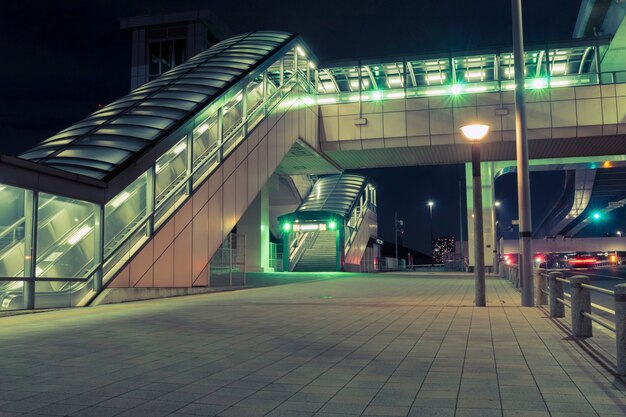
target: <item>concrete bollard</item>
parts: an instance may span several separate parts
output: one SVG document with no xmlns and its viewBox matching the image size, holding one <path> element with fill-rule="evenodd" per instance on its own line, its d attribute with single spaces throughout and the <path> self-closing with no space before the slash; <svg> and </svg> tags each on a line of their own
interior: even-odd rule
<svg viewBox="0 0 626 417">
<path fill-rule="evenodd" d="M 626 284 L 619 284 L 614 288 L 615 306 L 616 343 L 617 363 L 617 372 L 619 375 L 626 376 Z"/>
<path fill-rule="evenodd" d="M 546 285 L 546 279 L 542 276 L 543 270 L 539 269 L 535 269 L 534 272 L 535 283 L 534 287 L 535 291 L 535 301 L 536 305 L 543 305 L 547 304 L 547 295 L 542 291 L 545 291 L 547 286 Z"/>
<path fill-rule="evenodd" d="M 561 303 L 557 301 L 557 298 L 564 299 L 563 283 L 556 278 L 560 278 L 562 274 L 556 271 L 549 273 L 549 279 L 548 277 L 549 285 L 549 299 L 550 317 L 560 318 L 565 316 L 565 306 Z"/>
<path fill-rule="evenodd" d="M 581 284 L 589 284 L 589 278 L 585 276 L 575 276 L 569 278 L 571 293 L 571 310 L 572 332 L 575 337 L 592 337 L 592 323 L 591 319 L 582 315 L 583 312 L 591 313 L 591 301 L 589 289 L 581 287 Z"/>
</svg>

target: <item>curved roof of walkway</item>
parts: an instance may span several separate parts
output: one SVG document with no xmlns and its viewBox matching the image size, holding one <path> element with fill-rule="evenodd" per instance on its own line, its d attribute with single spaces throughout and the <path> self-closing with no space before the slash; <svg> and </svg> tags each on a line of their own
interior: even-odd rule
<svg viewBox="0 0 626 417">
<path fill-rule="evenodd" d="M 327 212 L 337 214 L 344 217 L 349 215 L 356 200 L 363 189 L 366 185 L 366 177 L 352 174 L 340 174 L 320 178 L 315 184 L 313 188 L 296 211 L 296 213 L 307 212 Z"/>
<path fill-rule="evenodd" d="M 44 141 L 39 145 L 19 156 L 37 163 L 100 180 L 108 181 L 123 169 L 129 163 L 136 159 L 232 86 L 274 53 L 297 36 L 286 32 L 258 31 L 235 36 L 217 44 L 157 78 Z"/>
</svg>

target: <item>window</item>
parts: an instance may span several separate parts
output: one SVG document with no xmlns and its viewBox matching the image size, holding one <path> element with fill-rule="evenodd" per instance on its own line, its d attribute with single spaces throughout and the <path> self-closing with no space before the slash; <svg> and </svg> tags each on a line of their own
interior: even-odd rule
<svg viewBox="0 0 626 417">
<path fill-rule="evenodd" d="M 149 72 L 149 79 L 151 80 L 166 72 L 185 61 L 186 57 L 186 39 L 177 39 L 175 40 L 166 40 L 150 42 L 148 46 Z"/>
</svg>

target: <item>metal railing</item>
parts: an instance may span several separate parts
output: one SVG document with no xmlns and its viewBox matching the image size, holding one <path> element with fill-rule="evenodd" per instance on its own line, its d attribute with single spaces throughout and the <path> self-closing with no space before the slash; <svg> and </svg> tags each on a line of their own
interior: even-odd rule
<svg viewBox="0 0 626 417">
<path fill-rule="evenodd" d="M 270 242 L 269 251 L 269 267 L 275 272 L 283 272 L 283 262 L 282 255 L 283 249 L 282 244 Z"/>
<path fill-rule="evenodd" d="M 235 287 L 246 285 L 245 250 L 245 242 L 246 236 L 242 234 L 238 234 L 230 233 L 217 250 L 209 262 L 209 286 L 214 287 L 222 287 L 226 286 Z"/>
<path fill-rule="evenodd" d="M 626 376 L 626 284 L 620 284 L 616 286 L 614 291 L 592 285 L 588 276 L 580 275 L 564 278 L 562 270 L 535 270 L 535 291 L 536 305 L 549 304 L 550 316 L 554 318 L 560 318 L 565 316 L 565 307 L 570 308 L 572 333 L 576 337 L 593 337 L 593 322 L 615 333 L 616 339 L 617 374 Z M 592 302 L 591 297 L 592 292 L 608 295 L 614 298 L 614 310 Z M 613 318 L 613 322 L 596 313 L 592 311 L 600 311 Z M 564 284 L 570 285 L 570 293 L 564 292 Z"/>
<path fill-rule="evenodd" d="M 289 263 L 288 272 L 292 272 L 295 267 L 306 250 L 310 248 L 313 245 L 319 234 L 319 232 L 308 232 L 306 233 L 301 233 L 297 234 L 295 239 L 291 242 L 289 250 Z M 283 269 L 284 271 L 284 264 Z"/>
<path fill-rule="evenodd" d="M 519 265 L 507 264 L 501 261 L 499 272 L 501 277 L 508 279 L 511 284 L 514 288 L 521 288 L 519 269 Z"/>
</svg>

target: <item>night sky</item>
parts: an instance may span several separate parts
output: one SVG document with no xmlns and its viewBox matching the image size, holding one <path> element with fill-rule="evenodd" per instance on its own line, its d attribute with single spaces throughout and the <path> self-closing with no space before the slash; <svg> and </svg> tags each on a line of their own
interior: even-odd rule
<svg viewBox="0 0 626 417">
<path fill-rule="evenodd" d="M 130 84 L 130 34 L 119 29 L 119 19 L 123 17 L 199 9 L 212 9 L 235 33 L 263 29 L 283 30 L 300 33 L 322 62 L 338 59 L 376 57 L 466 50 L 507 45 L 511 42 L 509 0 L 453 1 L 414 0 L 410 1 L 354 0 L 305 2 L 281 1 L 90 0 L 25 1 L 3 3 L 0 25 L 0 44 L 3 55 L 0 80 L 0 136 L 2 154 L 16 154 L 34 145 L 127 92 Z M 434 212 L 435 235 L 459 235 L 458 180 L 463 178 L 463 166 L 367 170 L 379 187 L 379 221 L 382 238 L 393 241 L 393 213 L 396 209 L 406 222 L 405 243 L 417 249 L 428 251 L 428 212 L 426 201 L 433 198 L 437 205 Z M 570 39 L 578 11 L 579 0 L 552 1 L 524 0 L 525 38 L 528 43 Z M 533 187 L 533 217 L 538 221 L 549 207 L 553 190 L 562 188 L 562 176 L 540 173 L 542 187 Z M 503 202 L 502 215 L 515 218 L 515 181 L 505 177 L 498 184 L 496 190 Z"/>
</svg>

